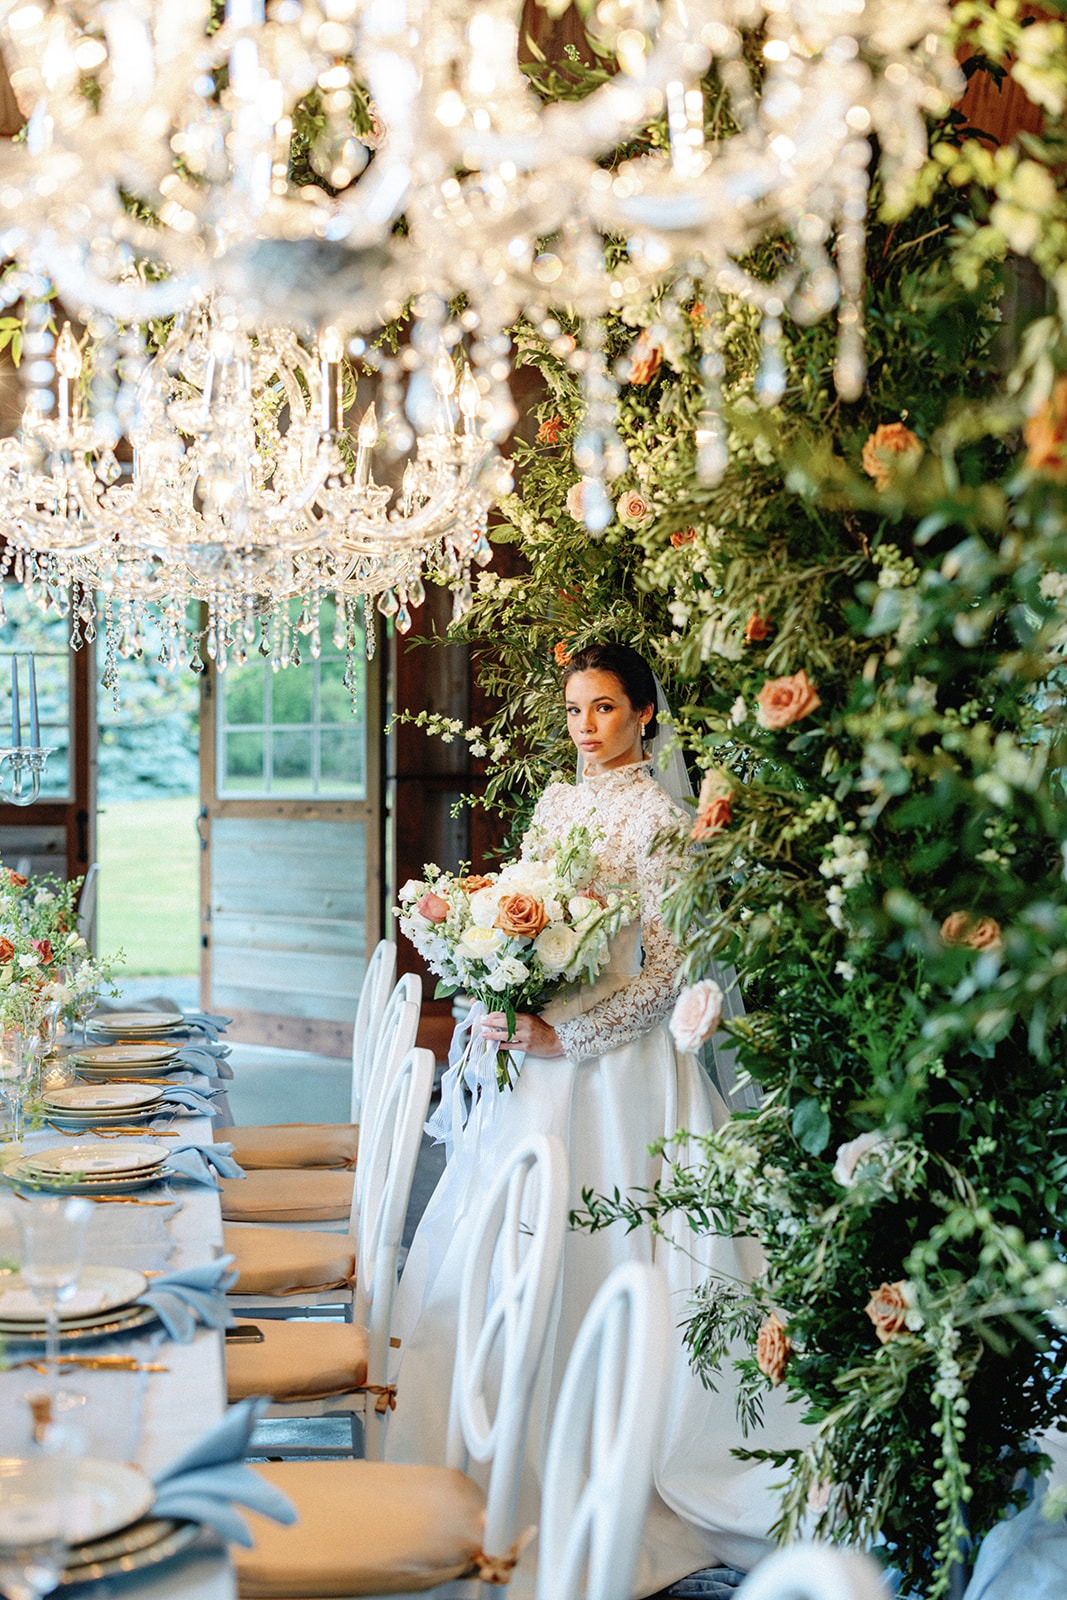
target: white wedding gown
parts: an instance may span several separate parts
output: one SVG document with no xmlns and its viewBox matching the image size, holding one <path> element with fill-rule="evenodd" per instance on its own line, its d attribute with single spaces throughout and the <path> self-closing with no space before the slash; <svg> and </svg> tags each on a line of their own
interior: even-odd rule
<svg viewBox="0 0 1067 1600">
<path fill-rule="evenodd" d="M 569 1154 L 572 1207 L 580 1207 L 583 1188 L 602 1193 L 650 1188 L 663 1173 L 664 1158 L 649 1155 L 649 1144 L 680 1129 L 700 1135 L 725 1120 L 727 1109 L 693 1056 L 677 1052 L 664 1021 L 673 1003 L 679 955 L 660 912 L 662 885 L 671 863 L 651 842 L 678 814 L 644 762 L 547 788 L 535 811 L 534 825 L 559 838 L 576 822 L 599 826 L 598 883 L 637 885 L 641 896 L 641 919 L 617 936 L 608 970 L 573 1003 L 555 1003 L 545 1011 L 567 1053 L 563 1058 L 524 1057 L 512 1090 L 490 1090 L 472 1117 L 432 1196 L 411 1247 L 398 1292 L 394 1329 L 400 1340 L 396 1410 L 389 1422 L 385 1455 L 392 1461 L 443 1461 L 458 1290 L 471 1217 L 483 1193 L 483 1174 L 493 1174 L 518 1143 L 536 1130 L 560 1136 Z M 773 1469 L 737 1461 L 729 1451 L 745 1442 L 737 1422 L 729 1368 L 723 1374 L 720 1394 L 707 1391 L 690 1371 L 679 1336 L 664 1357 L 672 1362 L 672 1380 L 635 1595 L 646 1596 L 700 1567 L 723 1564 L 747 1568 L 766 1551 L 765 1534 L 774 1517 Z M 579 1325 L 599 1286 L 617 1264 L 634 1258 L 660 1263 L 670 1285 L 675 1323 L 683 1322 L 692 1289 L 711 1272 L 746 1281 L 759 1270 L 759 1257 L 750 1242 L 694 1236 L 682 1218 L 669 1218 L 679 1248 L 645 1228 L 628 1233 L 620 1222 L 594 1234 L 572 1229 L 565 1243 L 562 1284 L 534 1410 L 519 1526 L 537 1523 L 540 1463 L 552 1408 Z M 508 1591 L 522 1600 L 531 1595 L 536 1542 L 524 1555 Z M 776 1427 L 772 1443 L 784 1443 Z"/>
</svg>

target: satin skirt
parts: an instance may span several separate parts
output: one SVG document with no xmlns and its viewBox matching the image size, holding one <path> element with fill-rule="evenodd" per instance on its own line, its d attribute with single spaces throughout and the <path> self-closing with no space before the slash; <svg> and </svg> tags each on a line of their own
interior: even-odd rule
<svg viewBox="0 0 1067 1600">
<path fill-rule="evenodd" d="M 411 1247 L 398 1291 L 393 1330 L 401 1342 L 396 1372 L 397 1408 L 389 1420 L 385 1456 L 392 1461 L 436 1463 L 444 1461 L 459 1286 L 473 1219 L 489 1176 L 495 1174 L 516 1146 L 534 1132 L 553 1133 L 564 1142 L 570 1162 L 570 1207 L 581 1208 L 583 1188 L 603 1194 L 651 1187 L 664 1172 L 664 1159 L 649 1153 L 649 1145 L 682 1129 L 699 1136 L 726 1120 L 727 1110 L 695 1057 L 677 1052 L 664 1024 L 628 1045 L 593 1060 L 525 1056 L 513 1090 L 491 1090 L 477 1107 L 432 1196 Z M 722 1374 L 718 1393 L 707 1390 L 690 1370 L 678 1331 L 663 1358 L 671 1364 L 666 1414 L 648 1419 L 661 1437 L 655 1483 L 633 1595 L 646 1597 L 700 1567 L 725 1564 L 747 1570 L 767 1550 L 766 1533 L 776 1514 L 773 1467 L 739 1462 L 730 1453 L 735 1445 L 797 1442 L 798 1427 L 773 1395 L 760 1434 L 745 1440 L 738 1425 L 730 1366 Z M 694 1236 L 683 1217 L 674 1217 L 667 1239 L 617 1222 L 596 1233 L 571 1228 L 565 1242 L 562 1275 L 536 1394 L 520 1501 L 520 1528 L 539 1521 L 540 1471 L 552 1410 L 579 1326 L 598 1288 L 617 1264 L 635 1259 L 659 1265 L 668 1283 L 676 1328 L 684 1321 L 693 1289 L 711 1273 L 748 1282 L 761 1268 L 759 1252 L 751 1241 Z M 509 1589 L 520 1600 L 532 1596 L 536 1541 L 525 1553 Z"/>
</svg>

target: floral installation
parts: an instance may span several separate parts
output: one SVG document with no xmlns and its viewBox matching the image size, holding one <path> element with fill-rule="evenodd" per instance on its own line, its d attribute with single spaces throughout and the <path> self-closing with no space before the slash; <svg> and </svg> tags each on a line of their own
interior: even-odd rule
<svg viewBox="0 0 1067 1600">
<path fill-rule="evenodd" d="M 105 986 L 117 992 L 111 980 L 114 968 L 123 959 L 121 951 L 115 958 L 94 958 L 76 928 L 76 906 L 83 879 L 63 880 L 51 873 L 28 877 L 0 864 L 0 1030 L 33 1034 L 39 1030 L 50 1007 L 55 1006 L 70 1016 L 84 995 L 97 996 Z"/>
<path fill-rule="evenodd" d="M 438 980 L 435 997 L 466 993 L 490 1010 L 502 1008 L 512 1029 L 517 1011 L 538 1011 L 561 992 L 595 980 L 615 934 L 637 914 L 639 903 L 635 893 L 598 884 L 596 877 L 596 831 L 575 824 L 562 839 L 539 838 L 530 854 L 491 873 L 456 875 L 428 865 L 424 878 L 404 884 L 395 911 L 401 928 Z M 513 1057 L 503 1048 L 495 1057 L 499 1088 L 510 1087 Z"/>
<path fill-rule="evenodd" d="M 493 538 L 519 547 L 527 570 L 508 580 L 483 573 L 459 636 L 477 653 L 481 685 L 501 706 L 486 728 L 504 757 L 491 762 L 486 795 L 517 827 L 553 770 L 570 764 L 558 710 L 560 643 L 568 653 L 604 637 L 628 641 L 654 661 L 694 770 L 715 775 L 677 837 L 686 858 L 666 905 L 687 954 L 679 1042 L 725 1028 L 763 1104 L 728 1123 L 650 1196 L 585 1197 L 579 1221 L 597 1227 L 685 1212 L 692 1228 L 750 1234 L 762 1244 L 767 1270 L 750 1288 L 710 1281 L 700 1290 L 685 1334 L 693 1363 L 710 1384 L 734 1386 L 742 1416 L 754 1416 L 770 1382 L 794 1396 L 811 1432 L 801 1452 L 764 1452 L 782 1471 L 778 1534 L 875 1544 L 924 1600 L 949 1594 L 981 1539 L 1041 1471 L 1040 1434 L 1067 1412 L 1062 1302 L 1067 1281 L 1067 961 L 1067 468 L 1067 189 L 1067 30 L 1062 22 L 977 0 L 951 12 L 971 72 L 1006 72 L 1045 113 L 1042 131 L 994 150 L 956 113 L 932 133 L 930 158 L 907 205 L 872 196 L 866 295 L 868 384 L 855 404 L 836 398 L 832 328 L 783 322 L 784 392 L 769 405 L 759 393 L 759 310 L 718 287 L 684 280 L 655 302 L 636 295 L 603 323 L 604 351 L 620 384 L 619 453 L 606 526 L 590 535 L 570 444 L 583 424 L 578 376 L 568 361 L 566 307 L 553 332 L 520 324 L 514 344 L 544 384 L 538 419 L 563 418 L 558 446 L 518 447 L 519 485 Z M 709 347 L 718 363 L 729 460 L 718 483 L 701 478 L 695 445 Z M 724 1023 L 704 985 L 713 966 L 737 968 L 747 1014 Z M 1012 257 L 1026 257 L 1047 292 L 1019 310 Z M 581 94 L 582 68 L 572 60 L 563 79 L 542 71 L 543 93 Z M 618 514 L 632 492 L 650 509 L 636 526 Z M 751 1354 L 731 1366 L 735 1337 Z"/>
</svg>

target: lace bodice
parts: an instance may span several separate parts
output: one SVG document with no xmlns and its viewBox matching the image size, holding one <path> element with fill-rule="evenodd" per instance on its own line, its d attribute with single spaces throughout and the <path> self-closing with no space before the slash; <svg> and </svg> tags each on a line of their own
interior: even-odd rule
<svg viewBox="0 0 1067 1600">
<path fill-rule="evenodd" d="M 597 880 L 605 886 L 621 884 L 637 887 L 641 897 L 640 936 L 643 960 L 635 974 L 582 1014 L 554 1024 L 565 1053 L 574 1061 L 601 1055 L 625 1045 L 647 1032 L 665 1018 L 673 1000 L 680 963 L 680 954 L 664 922 L 661 908 L 663 885 L 673 861 L 664 848 L 654 852 L 651 845 L 656 835 L 679 819 L 678 809 L 651 775 L 649 762 L 640 762 L 581 779 L 577 784 L 551 783 L 538 802 L 522 853 L 532 852 L 538 831 L 558 838 L 578 822 L 597 827 L 605 835 L 597 850 Z"/>
</svg>

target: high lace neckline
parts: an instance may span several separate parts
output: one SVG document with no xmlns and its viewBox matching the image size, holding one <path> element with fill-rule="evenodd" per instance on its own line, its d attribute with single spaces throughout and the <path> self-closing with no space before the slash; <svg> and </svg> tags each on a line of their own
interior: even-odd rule
<svg viewBox="0 0 1067 1600">
<path fill-rule="evenodd" d="M 631 776 L 639 773 L 646 776 L 652 776 L 652 758 L 644 758 L 639 761 L 627 763 L 619 767 L 609 768 L 602 772 L 591 773 L 586 768 L 580 775 L 580 783 L 599 788 L 607 786 L 610 781 L 629 781 Z"/>
</svg>

